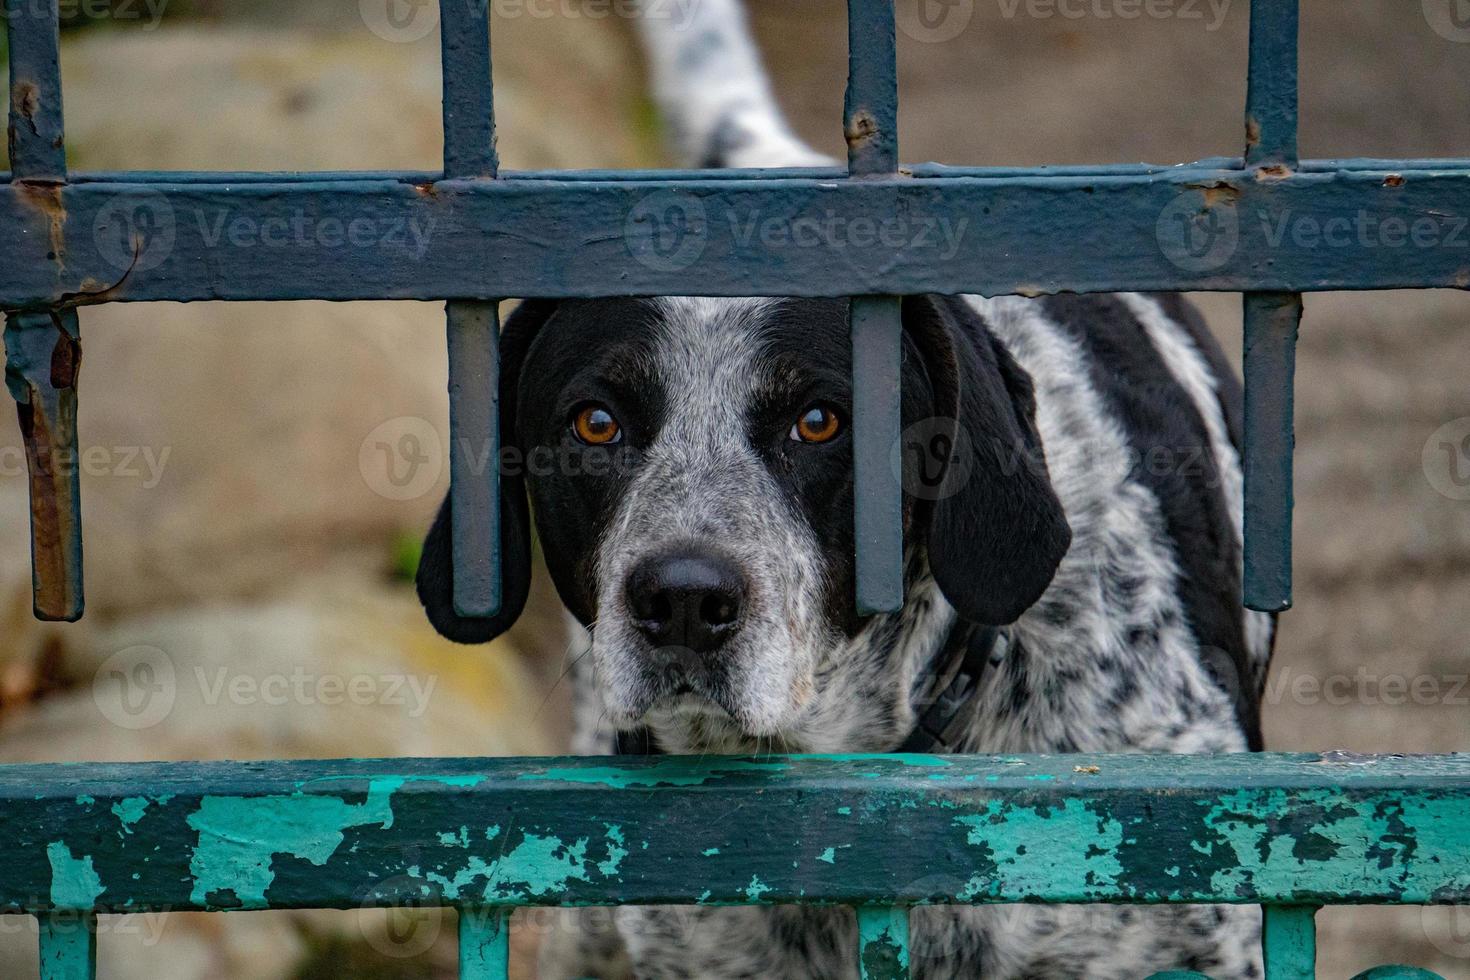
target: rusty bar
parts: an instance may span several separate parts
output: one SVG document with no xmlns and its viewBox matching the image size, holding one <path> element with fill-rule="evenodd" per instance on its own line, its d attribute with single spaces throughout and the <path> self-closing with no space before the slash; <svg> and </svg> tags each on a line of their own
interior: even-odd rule
<svg viewBox="0 0 1470 980">
<path fill-rule="evenodd" d="M 1244 297 L 1245 340 L 1244 345 L 1245 407 L 1244 469 L 1245 487 L 1244 544 L 1244 602 L 1248 608 L 1271 612 L 1283 611 L 1291 606 L 1295 350 L 1302 309 L 1301 295 L 1294 293 L 1247 293 Z"/>
<path fill-rule="evenodd" d="M 77 430 L 77 380 L 81 358 L 76 311 L 12 314 L 7 317 L 5 336 L 7 386 L 18 405 L 18 414 L 27 456 L 31 508 L 33 605 L 37 618 L 49 621 L 76 621 L 83 614 L 82 545 Z"/>
<path fill-rule="evenodd" d="M 1271 166 L 1295 168 L 1298 152 L 1298 42 L 1299 20 L 1298 0 L 1252 0 L 1250 7 L 1250 36 L 1246 122 L 1247 136 L 1245 164 L 1248 168 Z"/>
<path fill-rule="evenodd" d="M 848 0 L 849 41 L 849 75 L 845 98 L 845 134 L 848 147 L 849 173 L 853 175 L 890 174 L 898 169 L 896 44 L 893 0 Z"/>
<path fill-rule="evenodd" d="M 57 2 L 35 0 L 4 0 L 9 49 L 9 75 L 10 93 L 7 138 L 12 171 L 15 178 L 54 183 L 63 182 L 67 176 L 63 139 L 62 92 L 59 59 L 59 15 Z"/>
</svg>

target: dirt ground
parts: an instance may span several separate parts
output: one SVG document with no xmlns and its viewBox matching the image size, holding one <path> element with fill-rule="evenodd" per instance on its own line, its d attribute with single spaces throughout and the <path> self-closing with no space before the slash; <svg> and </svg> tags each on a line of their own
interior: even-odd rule
<svg viewBox="0 0 1470 980">
<path fill-rule="evenodd" d="M 1284 615 L 1265 710 L 1268 746 L 1281 751 L 1470 752 L 1470 500 L 1447 467 L 1470 413 L 1470 294 L 1436 291 L 1308 296 L 1298 366 L 1295 609 Z M 900 38 L 901 144 L 904 161 L 1003 165 L 1132 161 L 1173 162 L 1240 152 L 1248 9 L 1245 0 L 1157 0 L 1137 19 L 1120 18 L 1128 0 L 949 0 L 937 29 L 912 19 Z M 79 167 L 222 167 L 226 156 L 239 168 L 432 167 L 438 138 L 434 42 L 389 45 L 364 31 L 354 2 L 195 0 L 179 27 L 166 18 L 160 36 L 176 32 L 178 88 L 155 98 L 126 89 L 103 58 L 67 78 Z M 1470 156 L 1470 120 L 1462 101 L 1470 85 L 1470 46 L 1435 30 L 1428 16 L 1439 0 L 1302 0 L 1302 154 L 1311 157 Z M 502 110 L 501 153 L 514 166 L 636 166 L 662 162 L 626 22 L 567 23 L 574 3 L 549 19 L 496 21 L 497 92 Z M 839 154 L 846 34 L 841 0 L 750 0 L 779 95 L 802 134 L 819 147 Z M 1321 977 L 1338 980 L 1388 960 L 1415 963 L 1452 978 L 1470 978 L 1470 910 L 1346 909 L 1321 913 Z M 1198 296 L 1227 350 L 1239 355 L 1238 296 Z M 264 588 L 251 579 L 191 597 L 149 592 L 140 606 L 211 600 Z M 116 50 L 155 64 L 161 49 L 131 28 L 117 30 Z M 207 54 L 244 45 L 258 49 L 240 70 Z M 348 110 L 367 134 L 347 139 L 328 119 Z M 560 647 L 539 665 L 542 687 L 551 688 Z M 355 457 L 319 479 L 356 479 Z M 368 59 L 371 87 L 342 67 Z M 437 313 L 417 307 L 412 314 L 432 336 Z M 269 422 L 283 431 L 311 423 L 282 414 Z M 284 127 L 291 138 L 257 139 L 259 127 Z M 140 142 L 128 119 L 145 119 L 151 139 Z M 426 503 L 401 522 L 414 532 Z M 528 701 L 524 714 L 545 721 L 548 713 Z M 156 548 L 149 561 L 167 565 L 169 552 Z M 218 307 L 192 307 L 205 322 Z M 917 0 L 898 0 L 906 18 Z M 348 535 L 359 549 L 367 530 Z"/>
</svg>

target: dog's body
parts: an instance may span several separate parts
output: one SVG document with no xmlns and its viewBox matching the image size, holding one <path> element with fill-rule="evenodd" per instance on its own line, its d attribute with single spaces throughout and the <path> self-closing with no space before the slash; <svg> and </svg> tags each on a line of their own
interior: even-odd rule
<svg viewBox="0 0 1470 980">
<path fill-rule="evenodd" d="M 661 299 L 523 303 L 505 327 L 502 403 L 507 444 L 546 448 L 574 465 L 528 481 L 548 567 L 569 610 L 591 631 L 590 656 L 578 662 L 577 749 L 612 752 L 614 731 L 646 726 L 663 752 L 894 752 L 914 731 L 923 690 L 955 631 L 977 624 L 1002 630 L 976 694 L 967 699 L 952 749 L 975 752 L 1230 752 L 1259 748 L 1258 700 L 1272 644 L 1272 619 L 1240 608 L 1242 501 L 1238 385 L 1196 313 L 1174 295 L 1034 298 L 910 297 L 904 300 L 903 416 L 916 446 L 938 431 L 953 478 L 905 497 L 906 600 L 898 614 L 861 618 L 852 605 L 851 445 L 841 424 L 852 409 L 846 303 L 834 300 Z M 1221 980 L 1259 976 L 1259 911 L 1240 907 L 927 907 L 913 912 L 915 970 L 923 977 L 1138 978 L 1166 969 L 1199 969 Z M 640 977 L 849 977 L 856 973 L 856 928 L 850 913 L 831 909 L 626 909 L 618 911 L 621 950 L 588 933 L 548 949 L 542 976 L 608 975 L 630 968 Z M 655 21 L 644 24 L 658 92 L 692 160 L 768 166 L 817 163 L 779 118 L 733 4 L 706 0 L 677 31 Z M 481 641 L 506 628 L 519 611 L 529 570 L 529 523 L 518 479 L 503 478 L 508 599 L 495 621 L 462 620 L 452 611 L 448 506 L 427 541 L 419 588 L 436 627 L 458 640 Z"/>
</svg>

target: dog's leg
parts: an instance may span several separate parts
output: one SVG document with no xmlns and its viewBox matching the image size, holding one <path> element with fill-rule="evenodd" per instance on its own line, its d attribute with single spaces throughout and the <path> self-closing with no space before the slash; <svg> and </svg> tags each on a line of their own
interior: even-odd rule
<svg viewBox="0 0 1470 980">
<path fill-rule="evenodd" d="M 770 978 L 774 980 L 845 980 L 857 974 L 856 921 L 850 909 L 782 906 L 773 908 L 629 907 L 618 910 L 617 923 L 626 943 L 634 973 L 641 980 L 672 980 L 676 978 Z"/>
<path fill-rule="evenodd" d="M 738 0 L 641 0 L 638 26 L 649 63 L 655 97 L 684 163 L 695 166 L 749 168 L 829 166 L 835 162 L 804 144 L 791 129 L 776 102 Z"/>
</svg>

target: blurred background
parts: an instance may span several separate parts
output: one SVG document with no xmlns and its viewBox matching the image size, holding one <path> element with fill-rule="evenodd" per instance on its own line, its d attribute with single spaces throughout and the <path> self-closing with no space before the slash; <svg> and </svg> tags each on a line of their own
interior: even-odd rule
<svg viewBox="0 0 1470 980">
<path fill-rule="evenodd" d="M 509 636 L 487 648 L 453 648 L 427 628 L 409 586 L 420 537 L 447 486 L 445 361 L 441 304 L 121 304 L 84 309 L 81 417 L 88 618 L 75 626 L 43 626 L 30 618 L 25 464 L 14 414 L 0 405 L 0 762 L 552 753 L 566 748 L 566 691 L 558 682 L 572 638 L 541 575 L 528 614 Z M 1429 752 L 1470 751 L 1470 462 L 1460 441 L 1470 434 L 1470 295 L 1434 291 L 1309 295 L 1300 341 L 1297 414 L 1296 609 L 1284 616 L 1264 712 L 1270 749 Z M 440 146 L 438 43 L 433 0 L 61 0 L 68 154 L 73 170 L 438 169 Z M 904 160 L 989 165 L 1190 160 L 1241 152 L 1248 7 L 1244 0 L 952 0 L 927 12 L 900 0 L 901 142 Z M 1302 156 L 1470 157 L 1470 5 L 1463 0 L 1302 0 Z M 492 0 L 499 154 L 511 169 L 669 166 L 622 0 Z M 453 977 L 452 918 L 412 911 L 107 917 L 101 929 L 100 978 Z M 840 0 L 751 0 L 749 6 L 782 103 L 814 146 L 840 155 L 846 7 Z M 1399 960 L 1470 978 L 1470 910 L 1331 909 L 1321 914 L 1321 976 L 1338 980 L 1374 964 Z M 36 975 L 34 923 L 26 917 L 0 917 L 0 978 Z M 1197 297 L 1238 364 L 1239 297 Z M 517 919 L 518 976 L 549 918 Z"/>
</svg>

